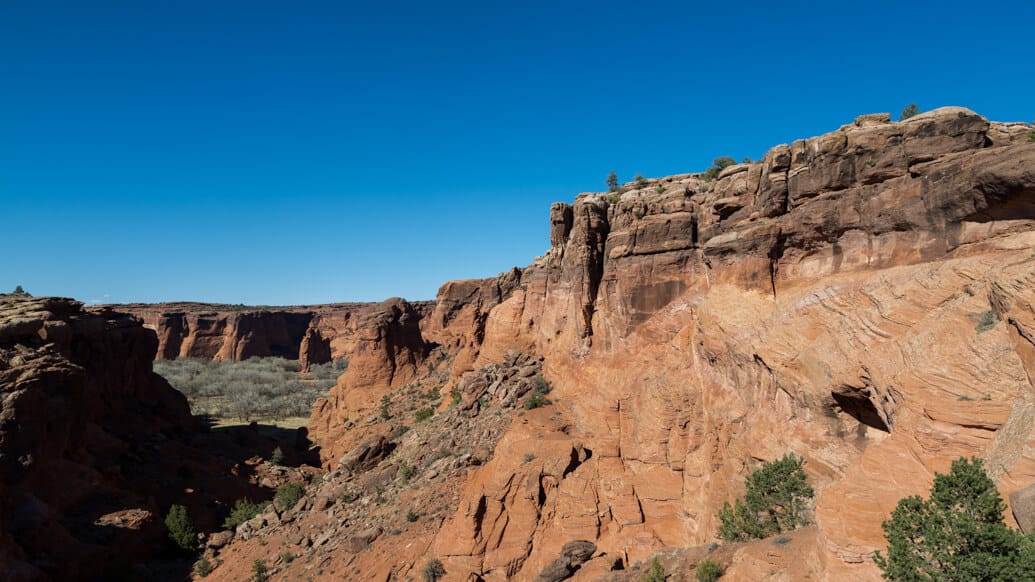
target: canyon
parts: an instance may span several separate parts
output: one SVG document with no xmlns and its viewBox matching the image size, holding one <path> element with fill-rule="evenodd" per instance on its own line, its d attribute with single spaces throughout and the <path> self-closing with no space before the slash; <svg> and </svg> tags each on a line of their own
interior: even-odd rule
<svg viewBox="0 0 1035 582">
<path fill-rule="evenodd" d="M 693 173 L 636 181 L 615 192 L 587 193 L 549 208 L 550 247 L 531 264 L 487 279 L 446 282 L 433 302 L 387 302 L 259 309 L 200 304 L 124 305 L 85 309 L 71 300 L 3 297 L 0 301 L 0 451 L 2 455 L 0 569 L 11 580 L 86 579 L 139 537 L 137 530 L 98 541 L 68 524 L 97 490 L 139 512 L 138 529 L 160 538 L 156 515 L 227 468 L 206 449 L 182 397 L 150 371 L 150 360 L 189 357 L 230 361 L 278 354 L 310 365 L 347 357 L 349 365 L 327 397 L 315 403 L 307 433 L 317 457 L 304 498 L 291 508 L 271 511 L 205 551 L 215 565 L 207 580 L 247 580 L 254 560 L 266 560 L 275 580 L 418 580 L 426 563 L 439 561 L 446 580 L 634 580 L 632 567 L 661 554 L 674 580 L 687 579 L 695 562 L 709 555 L 724 565 L 724 580 L 880 580 L 871 555 L 885 546 L 881 524 L 902 497 L 926 493 L 935 475 L 960 456 L 981 456 L 1009 507 L 1007 523 L 1030 531 L 1035 519 L 1035 148 L 1029 124 L 992 122 L 969 110 L 950 106 L 893 123 L 887 114 L 865 115 L 831 133 L 774 147 L 759 161 L 726 167 L 712 181 Z M 750 470 L 791 451 L 801 456 L 816 494 L 812 525 L 790 534 L 784 546 L 765 540 L 714 547 L 720 506 L 742 493 Z M 197 469 L 179 473 L 161 490 L 137 477 L 184 458 L 196 459 Z M 151 441 L 162 441 L 147 470 L 105 460 Z M 68 540 L 67 557 L 50 557 L 52 540 Z M 67 498 L 56 484 L 70 478 L 81 498 Z M 542 406 L 521 405 L 537 392 L 546 395 Z M 219 526 L 199 525 L 210 538 Z"/>
</svg>

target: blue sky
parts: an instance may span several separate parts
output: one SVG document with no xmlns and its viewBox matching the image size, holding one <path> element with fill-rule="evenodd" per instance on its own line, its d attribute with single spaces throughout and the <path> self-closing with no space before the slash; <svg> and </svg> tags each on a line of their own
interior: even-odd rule
<svg viewBox="0 0 1035 582">
<path fill-rule="evenodd" d="M 1035 119 L 1035 62 L 1030 29 L 1035 10 L 1031 2 L 931 3 L 874 2 L 823 8 L 804 3 L 568 2 L 461 2 L 77 1 L 5 0 L 0 5 L 0 221 L 7 243 L 0 287 L 110 302 L 192 300 L 258 304 L 291 304 L 404 297 L 427 300 L 447 279 L 482 277 L 527 264 L 548 248 L 548 204 L 602 188 L 611 169 L 624 179 L 703 170 L 719 155 L 759 157 L 773 145 L 830 131 L 863 113 L 899 110 L 913 100 L 923 109 L 962 104 L 998 121 Z"/>
</svg>

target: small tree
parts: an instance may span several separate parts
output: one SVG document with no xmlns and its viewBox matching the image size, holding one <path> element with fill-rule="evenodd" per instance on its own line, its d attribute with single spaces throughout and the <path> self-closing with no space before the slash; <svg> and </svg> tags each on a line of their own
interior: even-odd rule
<svg viewBox="0 0 1035 582">
<path fill-rule="evenodd" d="M 606 184 L 610 192 L 614 192 L 618 190 L 619 184 L 618 177 L 615 171 L 611 171 L 608 176 L 606 180 Z"/>
<path fill-rule="evenodd" d="M 197 533 L 184 505 L 172 505 L 165 519 L 165 523 L 169 537 L 180 549 L 187 551 L 193 551 L 197 549 Z"/>
<path fill-rule="evenodd" d="M 387 394 L 382 397 L 380 404 L 380 416 L 383 420 L 387 420 L 391 418 L 390 407 L 390 399 Z"/>
<path fill-rule="evenodd" d="M 652 557 L 650 570 L 647 575 L 643 578 L 643 582 L 665 582 L 666 578 L 666 574 L 664 569 L 657 557 Z"/>
<path fill-rule="evenodd" d="M 911 103 L 905 107 L 902 111 L 900 115 L 900 121 L 913 117 L 917 115 L 921 112 L 916 103 Z"/>
<path fill-rule="evenodd" d="M 267 582 L 269 578 L 268 569 L 264 560 L 258 559 L 253 562 L 252 571 L 253 575 L 252 578 L 253 582 Z"/>
<path fill-rule="evenodd" d="M 279 445 L 273 451 L 270 458 L 270 462 L 274 465 L 282 465 L 285 461 L 285 455 L 283 451 Z"/>
<path fill-rule="evenodd" d="M 961 459 L 952 462 L 949 475 L 936 474 L 928 501 L 914 495 L 901 500 L 889 519 L 882 524 L 888 544 L 887 557 L 876 551 L 874 559 L 886 580 L 909 582 L 953 582 L 995 580 L 1035 580 L 1035 541 L 1019 532 L 1008 528 L 1003 521 L 1003 513 L 1006 508 L 993 482 L 985 472 L 981 459 Z"/>
<path fill-rule="evenodd" d="M 26 297 L 30 297 L 30 294 L 29 294 L 25 291 L 21 285 L 17 285 L 12 293 L 12 294 Z"/>
<path fill-rule="evenodd" d="M 422 577 L 425 582 L 436 582 L 445 576 L 446 572 L 441 561 L 437 559 L 432 559 L 426 563 L 422 571 Z"/>
<path fill-rule="evenodd" d="M 722 540 L 735 541 L 746 539 L 759 539 L 778 533 L 795 529 L 808 524 L 807 510 L 814 493 L 803 470 L 804 459 L 788 452 L 782 459 L 766 463 L 747 477 L 745 497 L 736 500 L 732 507 L 727 501 L 719 513 L 721 523 L 718 535 Z"/>
<path fill-rule="evenodd" d="M 736 161 L 732 157 L 724 156 L 713 160 L 713 166 L 706 171 L 703 176 L 705 180 L 713 180 L 718 177 L 719 173 L 724 169 L 731 166 L 736 165 Z"/>
<path fill-rule="evenodd" d="M 634 179 L 637 188 L 643 188 L 647 185 L 647 181 L 641 174 L 637 174 Z"/>
</svg>

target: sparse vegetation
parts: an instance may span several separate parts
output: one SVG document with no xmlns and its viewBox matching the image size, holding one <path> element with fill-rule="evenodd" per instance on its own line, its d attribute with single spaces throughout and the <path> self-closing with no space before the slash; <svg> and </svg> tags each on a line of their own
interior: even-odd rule
<svg viewBox="0 0 1035 582">
<path fill-rule="evenodd" d="M 635 184 L 637 188 L 645 188 L 647 184 L 647 180 L 641 175 L 637 174 L 634 179 Z"/>
<path fill-rule="evenodd" d="M 305 494 L 305 487 L 300 483 L 289 483 L 278 488 L 274 497 L 274 503 L 277 508 L 282 511 L 292 508 Z"/>
<path fill-rule="evenodd" d="M 695 580 L 698 582 L 714 582 L 720 578 L 723 574 L 723 569 L 718 563 L 712 560 L 706 559 L 697 564 L 695 575 Z"/>
<path fill-rule="evenodd" d="M 175 388 L 187 396 L 194 414 L 204 414 L 217 418 L 234 418 L 243 420 L 278 419 L 308 415 L 316 398 L 326 395 L 348 362 L 344 360 L 312 367 L 308 374 L 301 374 L 299 362 L 276 357 L 264 358 L 252 358 L 242 362 L 219 361 L 215 362 L 189 358 L 154 362 L 154 371 L 161 375 Z"/>
<path fill-rule="evenodd" d="M 279 445 L 273 451 L 270 458 L 270 461 L 273 465 L 282 466 L 285 460 L 285 455 L 283 451 Z"/>
<path fill-rule="evenodd" d="M 737 164 L 734 158 L 726 156 L 713 159 L 713 166 L 704 172 L 703 177 L 704 180 L 709 181 L 716 179 L 723 169 Z"/>
<path fill-rule="evenodd" d="M 960 458 L 953 462 L 948 475 L 936 474 L 929 500 L 914 496 L 900 500 L 890 519 L 882 524 L 888 544 L 887 556 L 875 552 L 874 559 L 886 580 L 898 582 L 955 582 L 985 580 L 1035 580 L 1035 540 L 1004 525 L 1003 514 L 1006 508 L 994 483 L 985 472 L 981 458 L 969 459 Z"/>
<path fill-rule="evenodd" d="M 415 470 L 413 466 L 404 463 L 400 466 L 399 473 L 404 483 L 408 483 L 415 473 Z"/>
<path fill-rule="evenodd" d="M 719 538 L 728 541 L 764 538 L 777 533 L 789 531 L 808 524 L 807 505 L 814 495 L 813 488 L 808 484 L 806 475 L 803 470 L 804 459 L 790 452 L 779 460 L 765 463 L 762 467 L 752 472 L 746 479 L 746 492 L 744 497 L 736 500 L 732 507 L 727 501 L 719 513 L 721 523 L 718 534 Z"/>
<path fill-rule="evenodd" d="M 415 411 L 415 422 L 419 423 L 425 421 L 429 419 L 433 416 L 434 412 L 431 408 L 423 408 Z"/>
<path fill-rule="evenodd" d="M 648 573 L 642 578 L 642 582 L 665 582 L 666 578 L 666 574 L 664 569 L 657 557 L 652 557 L 651 562 L 651 567 Z"/>
<path fill-rule="evenodd" d="M 407 511 L 406 518 L 407 522 L 415 522 L 419 519 L 420 515 L 416 512 L 411 509 Z"/>
<path fill-rule="evenodd" d="M 609 192 L 617 192 L 619 188 L 619 182 L 618 177 L 615 171 L 611 171 L 608 176 L 606 180 L 606 184 L 608 188 Z"/>
<path fill-rule="evenodd" d="M 432 559 L 426 563 L 422 571 L 422 577 L 425 582 L 436 582 L 445 576 L 447 573 L 441 561 L 437 559 Z"/>
<path fill-rule="evenodd" d="M 899 121 L 905 120 L 915 116 L 921 113 L 921 112 L 916 103 L 911 103 L 904 108 L 901 113 Z"/>
<path fill-rule="evenodd" d="M 266 508 L 266 504 L 256 504 L 247 499 L 238 499 L 232 509 L 230 514 L 224 521 L 223 526 L 225 529 L 234 530 L 238 526 L 255 517 Z"/>
<path fill-rule="evenodd" d="M 1027 141 L 1033 143 L 1035 143 L 1035 129 L 1031 129 L 1033 130 L 1030 130 L 1027 137 Z"/>
<path fill-rule="evenodd" d="M 535 455 L 532 452 L 528 452 L 524 454 L 523 458 L 523 462 L 527 464 L 528 463 L 535 459 Z"/>
<path fill-rule="evenodd" d="M 390 398 L 387 394 L 382 397 L 380 404 L 380 418 L 383 420 L 387 420 L 391 418 L 390 405 Z"/>
<path fill-rule="evenodd" d="M 264 560 L 258 559 L 253 562 L 252 571 L 252 582 L 267 582 L 269 579 L 268 569 Z"/>
<path fill-rule="evenodd" d="M 17 285 L 12 293 L 14 295 L 16 295 L 26 297 L 31 297 L 31 295 L 25 291 L 21 285 Z"/>
<path fill-rule="evenodd" d="M 212 572 L 214 568 L 210 560 L 207 557 L 203 556 L 194 564 L 193 569 L 195 575 L 202 578 L 207 577 Z"/>
<path fill-rule="evenodd" d="M 197 533 L 187 511 L 186 507 L 182 505 L 172 505 L 165 519 L 165 524 L 169 538 L 173 541 L 176 546 L 185 551 L 193 551 L 197 549 Z"/>
<path fill-rule="evenodd" d="M 976 332 L 980 334 L 995 327 L 998 319 L 993 311 L 989 310 L 981 314 L 980 318 L 976 326 Z"/>
<path fill-rule="evenodd" d="M 553 389 L 543 376 L 537 375 L 534 381 L 535 384 L 531 394 L 525 401 L 524 406 L 525 410 L 531 410 L 549 404 L 549 400 L 545 396 Z"/>
</svg>

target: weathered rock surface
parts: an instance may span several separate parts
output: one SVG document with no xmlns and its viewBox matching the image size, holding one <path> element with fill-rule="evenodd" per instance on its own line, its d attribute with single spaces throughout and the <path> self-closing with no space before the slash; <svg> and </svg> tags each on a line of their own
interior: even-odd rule
<svg viewBox="0 0 1035 582">
<path fill-rule="evenodd" d="M 662 547 L 685 548 L 671 559 L 684 568 L 714 554 L 733 579 L 878 580 L 870 555 L 884 545 L 880 524 L 901 497 L 927 492 L 935 473 L 963 454 L 981 456 L 1021 522 L 1035 471 L 1035 144 L 1026 143 L 1028 125 L 992 123 L 965 108 L 943 108 L 895 124 L 885 115 L 864 116 L 832 133 L 772 148 L 760 162 L 728 167 L 712 182 L 692 173 L 648 181 L 612 194 L 585 194 L 550 209 L 551 249 L 531 266 L 490 279 L 445 284 L 433 309 L 423 313 L 402 301 L 389 301 L 348 320 L 351 364 L 328 399 L 316 403 L 310 427 L 329 472 L 307 509 L 225 547 L 226 561 L 210 579 L 233 580 L 247 576 L 247 565 L 282 541 L 297 553 L 313 551 L 316 571 L 298 560 L 275 563 L 278 574 L 331 579 L 411 578 L 429 559 L 441 560 L 448 580 L 593 579 L 647 559 Z M 816 492 L 815 525 L 794 533 L 784 547 L 765 540 L 710 552 L 720 506 L 743 491 L 743 479 L 755 465 L 790 451 L 803 456 Z M 522 406 L 541 373 L 553 388 L 542 406 Z M 583 539 L 596 547 L 576 571 L 565 543 Z M 386 456 L 355 448 L 365 442 L 399 444 Z M 338 460 L 354 449 L 371 461 L 339 468 Z M 437 414 L 423 425 L 414 418 L 424 403 Z M 38 329 L 33 322 L 11 321 L 12 329 Z"/>
<path fill-rule="evenodd" d="M 318 399 L 314 406 L 309 428 L 310 437 L 321 449 L 321 455 L 328 464 L 338 459 L 344 451 L 341 436 L 344 431 L 344 420 L 374 413 L 381 400 L 390 390 L 401 387 L 414 379 L 430 348 L 424 339 L 420 328 L 421 314 L 413 305 L 396 297 L 365 310 L 349 321 L 349 332 L 355 339 L 356 344 L 349 352 L 349 366 L 326 398 Z"/>
</svg>

